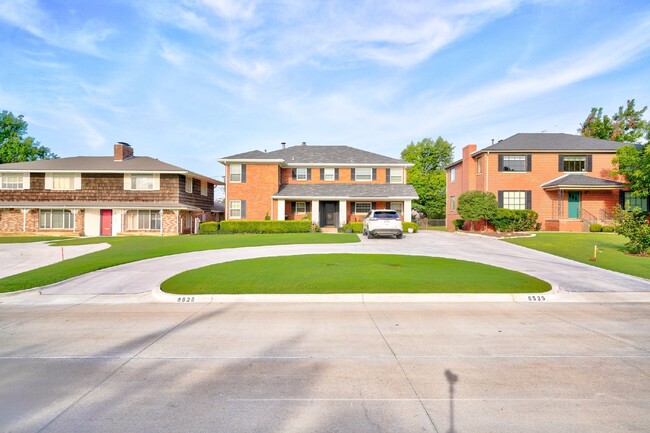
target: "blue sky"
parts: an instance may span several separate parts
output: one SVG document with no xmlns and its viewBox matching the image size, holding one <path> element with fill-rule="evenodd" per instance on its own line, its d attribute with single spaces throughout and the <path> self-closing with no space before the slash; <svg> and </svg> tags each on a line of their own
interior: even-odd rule
<svg viewBox="0 0 650 433">
<path fill-rule="evenodd" d="M 635 98 L 638 106 L 650 105 L 650 3 L 646 1 L 444 0 L 415 1 L 193 0 L 101 0 L 0 0 L 0 109 L 24 115 L 29 123 L 29 133 L 60 156 L 111 155 L 115 141 L 129 141 L 137 155 L 148 155 L 218 179 L 224 171 L 217 158 L 255 149 L 278 150 L 281 144 L 345 144 L 396 158 L 408 142 L 441 136 L 455 145 L 457 157 L 465 144 L 475 143 L 481 148 L 519 132 L 575 132 L 594 105 L 611 114 L 628 99 Z"/>
</svg>

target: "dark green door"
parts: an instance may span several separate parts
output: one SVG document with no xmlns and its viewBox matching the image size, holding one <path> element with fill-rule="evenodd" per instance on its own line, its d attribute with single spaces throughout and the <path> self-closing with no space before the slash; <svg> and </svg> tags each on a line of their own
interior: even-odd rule
<svg viewBox="0 0 650 433">
<path fill-rule="evenodd" d="M 578 191 L 572 191 L 568 193 L 568 218 L 572 218 L 576 219 L 580 218 L 580 205 L 581 193 Z"/>
</svg>

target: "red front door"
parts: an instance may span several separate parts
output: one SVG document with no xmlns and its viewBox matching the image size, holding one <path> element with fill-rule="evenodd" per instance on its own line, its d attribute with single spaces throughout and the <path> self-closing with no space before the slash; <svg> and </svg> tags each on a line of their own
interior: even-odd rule
<svg viewBox="0 0 650 433">
<path fill-rule="evenodd" d="M 101 227 L 100 234 L 103 236 L 112 236 L 112 210 L 108 209 L 102 209 L 100 212 Z"/>
</svg>

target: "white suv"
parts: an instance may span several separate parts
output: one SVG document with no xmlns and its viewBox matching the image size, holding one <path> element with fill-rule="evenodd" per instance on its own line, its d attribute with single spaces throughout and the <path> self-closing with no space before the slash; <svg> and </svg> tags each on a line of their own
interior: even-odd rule
<svg viewBox="0 0 650 433">
<path fill-rule="evenodd" d="M 402 238 L 403 230 L 401 218 L 397 211 L 384 209 L 382 210 L 371 210 L 366 216 L 363 221 L 363 235 L 367 235 L 369 239 L 373 238 L 375 236 L 390 236 L 394 235 L 397 239 Z"/>
</svg>

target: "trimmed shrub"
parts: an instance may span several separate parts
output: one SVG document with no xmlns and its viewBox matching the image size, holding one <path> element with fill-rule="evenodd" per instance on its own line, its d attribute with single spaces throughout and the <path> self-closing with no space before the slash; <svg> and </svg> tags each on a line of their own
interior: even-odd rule
<svg viewBox="0 0 650 433">
<path fill-rule="evenodd" d="M 220 222 L 220 233 L 226 234 L 241 233 L 307 233 L 311 231 L 312 225 L 310 221 L 303 220 L 293 221 L 245 221 L 229 220 Z"/>
<path fill-rule="evenodd" d="M 456 219 L 452 222 L 456 230 L 463 230 L 463 228 L 465 221 L 464 219 Z"/>
<path fill-rule="evenodd" d="M 267 212 L 264 219 L 266 221 L 270 221 L 271 219 L 271 217 L 268 211 Z"/>
<path fill-rule="evenodd" d="M 363 229 L 363 222 L 351 222 L 342 226 L 341 231 L 345 232 L 350 229 L 353 233 L 362 233 Z"/>
<path fill-rule="evenodd" d="M 505 232 L 528 231 L 535 230 L 537 226 L 538 213 L 532 210 L 515 210 L 498 208 L 495 217 L 489 220 L 496 230 L 500 232 Z"/>
<path fill-rule="evenodd" d="M 602 232 L 610 233 L 614 232 L 614 227 L 612 226 L 603 226 L 602 228 Z"/>
<path fill-rule="evenodd" d="M 217 234 L 219 230 L 219 223 L 217 222 L 204 222 L 199 225 L 199 234 Z"/>
<path fill-rule="evenodd" d="M 603 226 L 600 224 L 596 223 L 592 223 L 591 225 L 590 223 L 589 230 L 591 232 L 600 232 L 603 230 Z"/>
<path fill-rule="evenodd" d="M 625 245 L 626 249 L 629 253 L 646 255 L 650 253 L 650 225 L 647 220 L 647 216 L 646 212 L 639 208 L 635 208 L 631 211 L 627 211 L 617 206 L 615 212 L 614 220 L 616 223 L 615 232 L 628 238 L 630 240 Z"/>
<path fill-rule="evenodd" d="M 404 233 L 405 232 L 408 232 L 408 229 L 411 228 L 413 229 L 413 233 L 417 233 L 418 229 L 418 227 L 417 223 L 413 222 L 403 222 L 402 224 Z"/>
</svg>

